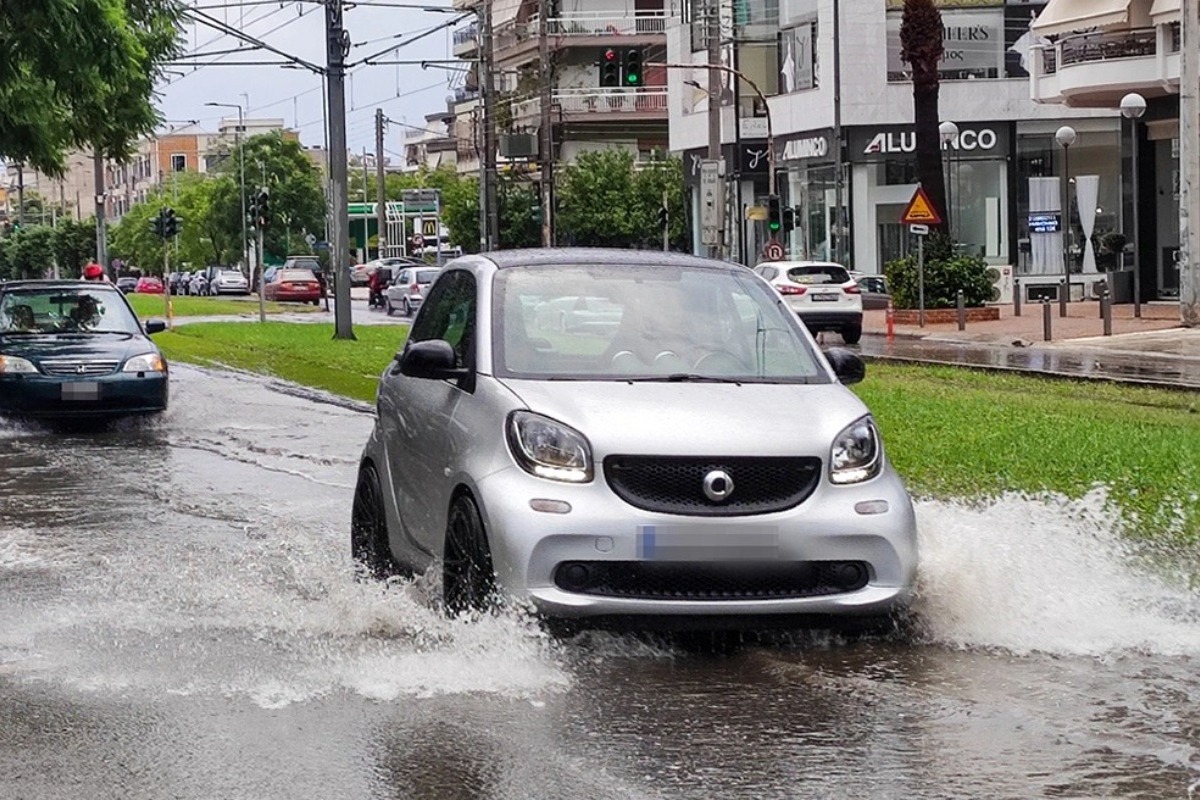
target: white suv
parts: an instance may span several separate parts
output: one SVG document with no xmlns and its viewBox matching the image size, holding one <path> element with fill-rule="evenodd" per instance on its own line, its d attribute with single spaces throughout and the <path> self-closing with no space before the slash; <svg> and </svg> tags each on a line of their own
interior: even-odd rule
<svg viewBox="0 0 1200 800">
<path fill-rule="evenodd" d="M 753 269 L 769 282 L 784 298 L 811 332 L 837 331 L 848 345 L 859 343 L 862 331 L 863 307 L 860 287 L 844 266 L 835 263 L 804 261 L 780 261 L 760 264 Z"/>
</svg>

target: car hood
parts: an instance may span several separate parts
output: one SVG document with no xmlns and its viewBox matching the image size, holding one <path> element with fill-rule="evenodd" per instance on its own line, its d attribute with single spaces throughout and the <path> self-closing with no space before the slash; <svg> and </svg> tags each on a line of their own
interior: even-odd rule
<svg viewBox="0 0 1200 800">
<path fill-rule="evenodd" d="M 554 418 L 582 432 L 590 441 L 597 461 L 610 454 L 739 455 L 788 456 L 805 455 L 827 458 L 833 437 L 869 410 L 855 394 L 839 383 L 808 385 L 782 384 L 663 383 L 507 380 L 503 381 L 530 410 Z"/>
<path fill-rule="evenodd" d="M 145 337 L 138 335 L 110 333 L 82 334 L 73 333 L 67 334 L 17 335 L 0 335 L 0 353 L 28 359 L 36 364 L 47 359 L 105 359 L 123 361 L 128 357 L 156 350 L 155 346 Z"/>
</svg>

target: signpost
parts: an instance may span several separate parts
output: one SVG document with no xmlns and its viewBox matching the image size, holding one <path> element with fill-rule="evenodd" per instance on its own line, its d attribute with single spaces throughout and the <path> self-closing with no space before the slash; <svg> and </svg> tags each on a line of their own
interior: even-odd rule
<svg viewBox="0 0 1200 800">
<path fill-rule="evenodd" d="M 701 239 L 702 243 L 715 249 L 720 247 L 724 218 L 724 195 L 720 172 L 720 160 L 707 160 L 701 161 L 700 176 L 700 191 L 701 205 L 700 209 Z"/>
<path fill-rule="evenodd" d="M 918 237 L 918 325 L 923 328 L 925 323 L 924 241 L 930 230 L 930 225 L 941 225 L 942 219 L 924 189 L 919 184 L 902 215 L 900 223 L 909 226 L 910 233 Z"/>
</svg>

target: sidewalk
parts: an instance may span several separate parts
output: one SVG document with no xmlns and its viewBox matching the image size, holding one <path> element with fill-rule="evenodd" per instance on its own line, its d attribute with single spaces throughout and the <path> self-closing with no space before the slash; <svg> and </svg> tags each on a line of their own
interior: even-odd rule
<svg viewBox="0 0 1200 800">
<path fill-rule="evenodd" d="M 1098 301 L 1068 303 L 1066 317 L 1060 317 L 1058 304 L 1051 304 L 1051 341 L 1044 339 L 1042 306 L 1023 305 L 1021 317 L 1014 316 L 1012 305 L 999 306 L 999 320 L 968 323 L 962 332 L 955 323 L 894 326 L 892 338 L 887 337 L 886 311 L 864 312 L 864 335 L 860 347 L 863 355 L 876 359 L 938 363 L 1038 372 L 1063 376 L 1103 379 L 1200 390 L 1200 328 L 1183 328 L 1177 302 L 1143 303 L 1141 318 L 1134 318 L 1132 303 L 1113 306 L 1111 336 L 1104 336 Z M 829 343 L 837 339 L 836 334 L 825 334 Z"/>
</svg>

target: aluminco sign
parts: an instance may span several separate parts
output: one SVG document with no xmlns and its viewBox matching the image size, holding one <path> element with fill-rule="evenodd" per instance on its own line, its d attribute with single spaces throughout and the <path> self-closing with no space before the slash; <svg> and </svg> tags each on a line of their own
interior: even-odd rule
<svg viewBox="0 0 1200 800">
<path fill-rule="evenodd" d="M 822 136 L 786 141 L 782 155 L 783 160 L 792 161 L 824 157 L 828 154 L 829 146 L 828 140 Z"/>
<path fill-rule="evenodd" d="M 895 153 L 911 153 L 916 151 L 916 133 L 911 132 L 878 133 L 869 141 L 863 151 L 865 155 Z M 963 152 L 993 150 L 999 141 L 995 130 L 985 128 L 978 130 L 962 130 L 958 137 L 943 145 L 943 149 L 951 149 Z"/>
</svg>

